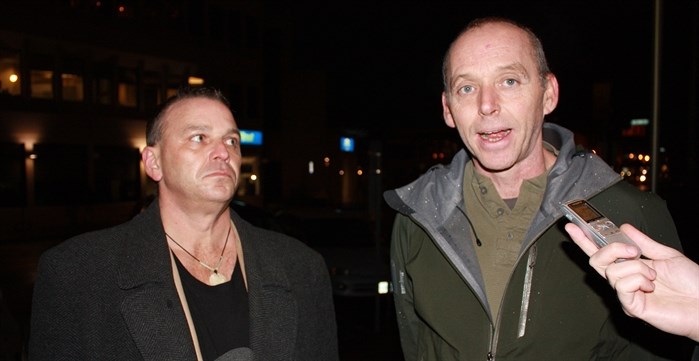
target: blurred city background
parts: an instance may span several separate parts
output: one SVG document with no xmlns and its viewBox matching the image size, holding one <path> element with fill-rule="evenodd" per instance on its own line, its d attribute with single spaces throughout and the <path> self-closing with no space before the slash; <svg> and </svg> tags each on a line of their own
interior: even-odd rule
<svg viewBox="0 0 699 361">
<path fill-rule="evenodd" d="M 462 146 L 457 134 L 443 123 L 441 111 L 441 59 L 450 42 L 469 20 L 484 15 L 507 15 L 530 26 L 540 37 L 561 87 L 560 105 L 547 119 L 572 129 L 580 146 L 594 150 L 631 183 L 664 198 L 674 216 L 687 253 L 696 260 L 699 250 L 698 238 L 689 232 L 699 199 L 697 131 L 699 8 L 697 0 L 581 1 L 395 1 L 365 2 L 236 0 L 7 0 L 0 4 L 0 307 L 0 360 L 22 360 L 25 356 L 33 279 L 38 255 L 45 249 L 76 234 L 121 223 L 131 218 L 152 196 L 155 189 L 140 165 L 140 151 L 145 145 L 145 124 L 158 104 L 183 84 L 217 86 L 229 97 L 244 139 L 242 177 L 233 205 L 244 217 L 259 225 L 291 234 L 320 251 L 326 258 L 334 286 L 342 360 L 401 360 L 389 282 L 387 250 L 393 215 L 383 204 L 382 191 L 406 184 L 435 163 L 447 163 Z"/>
</svg>

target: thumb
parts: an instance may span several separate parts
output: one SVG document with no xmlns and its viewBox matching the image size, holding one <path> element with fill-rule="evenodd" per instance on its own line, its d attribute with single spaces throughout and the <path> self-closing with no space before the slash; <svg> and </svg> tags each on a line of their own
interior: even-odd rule
<svg viewBox="0 0 699 361">
<path fill-rule="evenodd" d="M 631 224 L 621 224 L 620 229 L 638 245 L 642 251 L 642 253 L 646 258 L 653 259 L 664 259 L 678 256 L 683 254 L 682 253 L 673 248 L 669 247 L 657 242 L 649 237 L 644 233 L 640 231 Z"/>
</svg>

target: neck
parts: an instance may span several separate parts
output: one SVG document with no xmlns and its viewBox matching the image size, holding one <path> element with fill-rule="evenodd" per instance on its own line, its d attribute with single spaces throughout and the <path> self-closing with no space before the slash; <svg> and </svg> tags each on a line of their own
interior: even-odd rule
<svg viewBox="0 0 699 361">
<path fill-rule="evenodd" d="M 557 157 L 552 153 L 544 148 L 542 148 L 542 152 L 540 156 L 535 158 L 528 162 L 519 163 L 514 167 L 503 171 L 493 172 L 486 169 L 482 168 L 479 162 L 475 161 L 474 165 L 477 172 L 490 178 L 497 190 L 499 195 L 503 199 L 513 199 L 518 198 L 522 183 L 526 180 L 534 178 L 546 172 L 552 167 Z"/>
<path fill-rule="evenodd" d="M 203 283 L 213 286 L 229 281 L 237 260 L 239 237 L 232 221 L 227 219 L 225 225 L 224 233 L 219 233 L 218 228 L 214 227 L 213 232 L 200 233 L 190 231 L 181 225 L 177 225 L 170 228 L 162 220 L 165 228 L 166 240 L 171 251 L 194 278 Z"/>
<path fill-rule="evenodd" d="M 220 205 L 215 208 L 202 208 L 184 207 L 179 203 L 170 202 L 166 199 L 160 199 L 159 202 L 161 218 L 164 229 L 179 242 L 181 237 L 182 243 L 193 243 L 185 239 L 195 240 L 199 247 L 206 247 L 210 245 L 215 249 L 222 244 L 223 240 L 230 224 L 230 209 L 227 203 L 224 205 Z"/>
</svg>

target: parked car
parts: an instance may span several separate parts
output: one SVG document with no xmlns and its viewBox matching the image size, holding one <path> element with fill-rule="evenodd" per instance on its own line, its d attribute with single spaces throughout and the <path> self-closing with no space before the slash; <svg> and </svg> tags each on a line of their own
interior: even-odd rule
<svg viewBox="0 0 699 361">
<path fill-rule="evenodd" d="M 329 270 L 333 287 L 333 291 L 336 296 L 357 297 L 379 296 L 390 292 L 390 272 L 388 256 L 382 241 L 376 233 L 371 222 L 357 218 L 315 218 L 303 220 L 303 234 L 298 237 L 323 255 Z"/>
<path fill-rule="evenodd" d="M 385 243 L 377 234 L 373 223 L 361 218 L 330 215 L 322 217 L 299 217 L 286 213 L 273 213 L 234 199 L 231 206 L 242 218 L 257 226 L 287 234 L 298 239 L 317 251 L 324 257 L 331 279 L 334 295 L 344 297 L 363 297 L 378 296 L 390 293 L 390 273 L 389 262 Z"/>
</svg>

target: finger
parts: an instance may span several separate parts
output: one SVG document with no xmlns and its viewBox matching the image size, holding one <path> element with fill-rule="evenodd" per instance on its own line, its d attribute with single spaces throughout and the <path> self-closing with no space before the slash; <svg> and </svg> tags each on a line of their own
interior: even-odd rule
<svg viewBox="0 0 699 361">
<path fill-rule="evenodd" d="M 568 223 L 564 226 L 566 231 L 574 242 L 576 244 L 589 256 L 597 252 L 598 248 L 594 242 L 585 236 L 582 230 L 576 225 L 572 223 Z"/>
<path fill-rule="evenodd" d="M 618 242 L 613 242 L 600 249 L 590 257 L 589 263 L 594 267 L 607 267 L 622 260 L 626 261 L 631 259 L 635 259 L 640 252 L 638 248 L 634 246 L 630 246 L 624 243 Z"/>
<path fill-rule="evenodd" d="M 640 317 L 644 312 L 650 297 L 653 297 L 653 293 L 655 289 L 655 284 L 651 281 L 639 274 L 635 274 L 635 275 L 625 278 L 617 280 L 614 285 L 619 300 L 625 313 L 633 317 Z"/>
<path fill-rule="evenodd" d="M 613 287 L 619 292 L 630 294 L 638 291 L 642 291 L 647 293 L 655 290 L 655 285 L 653 281 L 644 275 L 640 273 L 635 273 L 625 277 L 616 279 Z"/>
<path fill-rule="evenodd" d="M 626 280 L 627 283 L 635 280 L 639 282 L 642 281 L 639 277 L 652 283 L 656 278 L 656 272 L 645 262 L 649 261 L 637 260 L 630 260 L 623 262 L 610 264 L 605 270 L 605 276 L 612 287 L 618 290 L 619 284 L 617 283 Z M 638 289 L 631 287 L 631 288 L 622 289 L 627 292 L 632 292 Z M 647 286 L 644 290 L 648 291 Z"/>
<path fill-rule="evenodd" d="M 657 242 L 630 224 L 622 224 L 620 229 L 632 239 L 641 249 L 644 256 L 650 259 L 663 259 L 670 258 L 682 255 L 682 253 L 672 248 Z"/>
</svg>

